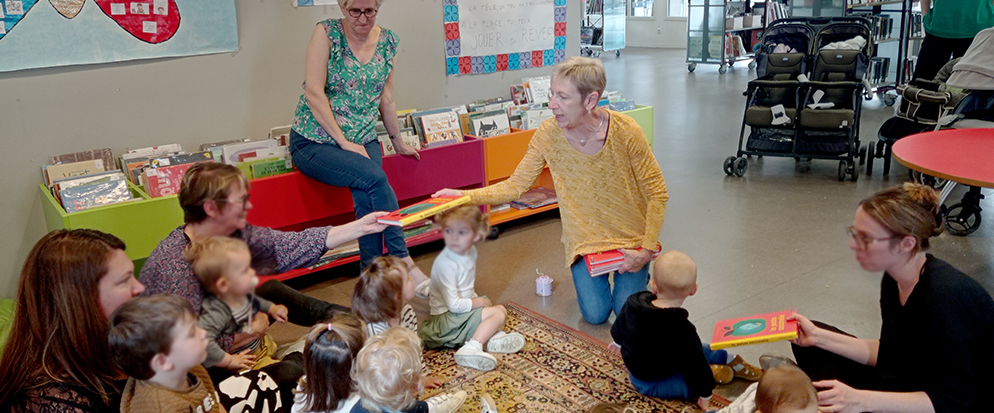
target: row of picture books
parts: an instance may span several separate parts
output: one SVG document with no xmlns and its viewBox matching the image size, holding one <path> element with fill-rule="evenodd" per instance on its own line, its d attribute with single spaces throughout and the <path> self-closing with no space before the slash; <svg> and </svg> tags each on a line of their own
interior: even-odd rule
<svg viewBox="0 0 994 413">
<path fill-rule="evenodd" d="M 290 126 L 272 128 L 270 138 L 253 141 L 245 139 L 202 144 L 199 151 L 187 152 L 177 143 L 129 150 L 115 158 L 109 148 L 104 148 L 52 156 L 49 160 L 49 164 L 42 167 L 43 180 L 52 195 L 67 213 L 78 212 L 94 207 L 136 200 L 130 189 L 129 183 L 141 187 L 152 198 L 176 194 L 179 190 L 183 174 L 194 164 L 200 162 L 221 162 L 238 166 L 250 179 L 286 173 L 293 170 L 292 161 L 287 148 Z"/>
<path fill-rule="evenodd" d="M 513 129 L 530 129 L 537 128 L 541 122 L 553 116 L 552 112 L 548 107 L 551 78 L 548 76 L 523 78 L 522 83 L 510 86 L 511 98 L 501 97 L 478 100 L 470 104 L 443 107 L 422 111 L 413 109 L 398 111 L 398 121 L 401 136 L 406 144 L 417 149 L 437 147 L 463 141 L 463 135 L 490 137 L 508 133 Z M 634 110 L 636 106 L 633 100 L 624 98 L 620 92 L 610 91 L 605 93 L 598 106 L 607 106 L 616 111 Z M 382 121 L 375 126 L 385 156 L 397 152 Z"/>
</svg>

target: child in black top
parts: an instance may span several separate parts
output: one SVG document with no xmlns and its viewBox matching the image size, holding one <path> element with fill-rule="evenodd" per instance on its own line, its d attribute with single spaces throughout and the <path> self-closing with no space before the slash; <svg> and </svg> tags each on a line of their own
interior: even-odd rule
<svg viewBox="0 0 994 413">
<path fill-rule="evenodd" d="M 755 381 L 760 378 L 763 371 L 744 362 L 740 356 L 731 356 L 724 350 L 712 351 L 709 345 L 701 342 L 696 328 L 688 319 L 689 313 L 681 307 L 686 298 L 696 293 L 698 286 L 696 280 L 696 265 L 690 257 L 680 251 L 667 251 L 655 261 L 649 286 L 651 290 L 637 293 L 630 296 L 611 329 L 613 349 L 619 349 L 629 371 L 631 381 L 636 390 L 647 396 L 663 398 L 675 398 L 699 402 L 706 406 L 716 382 L 729 383 L 733 376 Z"/>
</svg>

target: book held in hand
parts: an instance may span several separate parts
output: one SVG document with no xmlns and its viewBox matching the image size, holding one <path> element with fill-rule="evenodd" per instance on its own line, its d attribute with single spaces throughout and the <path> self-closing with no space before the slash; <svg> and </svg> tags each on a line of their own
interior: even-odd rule
<svg viewBox="0 0 994 413">
<path fill-rule="evenodd" d="M 625 259 L 625 255 L 618 249 L 584 255 L 584 260 L 591 277 L 597 277 L 620 269 Z M 653 252 L 651 260 L 657 258 L 660 253 L 661 249 Z M 643 248 L 637 248 L 636 251 L 641 251 Z"/>
<path fill-rule="evenodd" d="M 786 320 L 795 310 L 786 310 L 778 312 L 720 321 L 716 324 L 710 345 L 713 350 L 745 345 L 795 339 L 798 335 L 798 326 L 796 320 Z"/>
<path fill-rule="evenodd" d="M 471 197 L 467 196 L 439 196 L 441 197 L 430 198 L 390 213 L 377 219 L 379 223 L 396 226 L 404 226 L 422 219 L 424 219 L 446 210 L 465 204 L 469 203 Z"/>
</svg>

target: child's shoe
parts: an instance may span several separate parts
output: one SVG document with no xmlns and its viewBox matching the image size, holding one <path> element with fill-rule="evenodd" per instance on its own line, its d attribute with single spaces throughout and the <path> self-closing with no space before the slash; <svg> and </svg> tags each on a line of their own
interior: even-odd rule
<svg viewBox="0 0 994 413">
<path fill-rule="evenodd" d="M 734 377 L 742 378 L 748 381 L 757 381 L 763 376 L 763 370 L 747 363 L 742 359 L 741 355 L 737 355 L 728 365 L 734 372 Z"/>
<path fill-rule="evenodd" d="M 728 384 L 733 380 L 734 376 L 734 372 L 731 367 L 726 365 L 714 364 L 710 365 L 712 371 L 713 377 L 717 384 Z"/>
<path fill-rule="evenodd" d="M 484 393 L 480 395 L 481 407 L 481 413 L 498 413 L 497 406 L 492 397 L 488 393 Z"/>
<path fill-rule="evenodd" d="M 496 358 L 482 350 L 482 345 L 476 340 L 470 339 L 459 349 L 453 355 L 455 363 L 460 366 L 472 368 L 484 371 L 489 371 L 496 368 L 497 362 Z"/>
<path fill-rule="evenodd" d="M 467 392 L 460 390 L 459 392 L 443 394 L 429 398 L 425 401 L 428 406 L 428 413 L 455 413 L 464 403 L 468 396 Z"/>
<path fill-rule="evenodd" d="M 509 334 L 502 331 L 498 331 L 487 341 L 487 351 L 495 353 L 515 353 L 519 351 L 524 347 L 526 340 L 520 333 L 514 332 Z"/>
<path fill-rule="evenodd" d="M 415 287 L 415 295 L 421 298 L 428 299 L 430 295 L 430 279 L 429 279 L 422 282 Z"/>
</svg>

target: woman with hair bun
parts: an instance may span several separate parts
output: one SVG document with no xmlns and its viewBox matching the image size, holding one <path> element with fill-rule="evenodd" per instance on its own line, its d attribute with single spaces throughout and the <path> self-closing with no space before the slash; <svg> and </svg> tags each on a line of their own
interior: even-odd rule
<svg viewBox="0 0 994 413">
<path fill-rule="evenodd" d="M 879 339 L 860 339 L 797 314 L 799 335 L 792 345 L 799 366 L 815 380 L 820 412 L 971 412 L 990 411 L 983 394 L 994 385 L 994 360 L 989 349 L 994 340 L 994 300 L 977 282 L 947 263 L 926 252 L 930 245 L 929 238 L 941 234 L 942 224 L 938 194 L 932 188 L 918 184 L 906 183 L 878 193 L 860 202 L 848 231 L 851 236 L 850 246 L 861 266 L 871 272 L 883 271 L 880 300 L 882 325 Z"/>
</svg>

